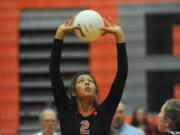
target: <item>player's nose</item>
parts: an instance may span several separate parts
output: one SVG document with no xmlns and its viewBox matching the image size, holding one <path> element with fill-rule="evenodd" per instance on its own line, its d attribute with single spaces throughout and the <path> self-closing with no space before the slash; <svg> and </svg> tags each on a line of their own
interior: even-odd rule
<svg viewBox="0 0 180 135">
<path fill-rule="evenodd" d="M 89 82 L 85 82 L 85 85 L 89 85 Z"/>
</svg>

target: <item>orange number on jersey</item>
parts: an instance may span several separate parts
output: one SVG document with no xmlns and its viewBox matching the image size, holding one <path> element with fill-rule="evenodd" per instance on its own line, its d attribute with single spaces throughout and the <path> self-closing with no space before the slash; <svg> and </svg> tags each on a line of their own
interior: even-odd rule
<svg viewBox="0 0 180 135">
<path fill-rule="evenodd" d="M 89 134 L 89 129 L 88 131 L 89 126 L 89 122 L 86 120 L 85 120 L 81 121 L 80 125 L 81 123 L 80 134 Z"/>
</svg>

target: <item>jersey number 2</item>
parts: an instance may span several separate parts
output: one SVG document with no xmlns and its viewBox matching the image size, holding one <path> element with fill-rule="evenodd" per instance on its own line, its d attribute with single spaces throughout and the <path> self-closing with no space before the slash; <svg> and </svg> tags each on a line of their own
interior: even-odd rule
<svg viewBox="0 0 180 135">
<path fill-rule="evenodd" d="M 80 130 L 80 134 L 84 134 L 82 135 L 87 134 L 85 135 L 90 134 L 89 129 L 88 131 L 89 128 L 89 124 L 88 120 L 83 120 L 83 122 L 82 120 L 80 124 L 81 124 Z"/>
</svg>

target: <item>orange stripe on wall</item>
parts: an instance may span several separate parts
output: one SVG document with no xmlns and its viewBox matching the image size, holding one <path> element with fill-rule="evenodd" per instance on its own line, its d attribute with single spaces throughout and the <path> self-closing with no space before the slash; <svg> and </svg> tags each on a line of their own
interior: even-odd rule
<svg viewBox="0 0 180 135">
<path fill-rule="evenodd" d="M 4 135 L 14 135 L 16 134 L 18 130 L 19 118 L 19 53 L 18 46 L 19 48 L 18 41 L 19 38 L 18 31 L 19 11 L 19 1 L 17 0 L 6 0 L 2 1 L 2 0 L 0 2 L 0 120 L 1 118 L 0 125 L 0 132 Z"/>
<path fill-rule="evenodd" d="M 0 36 L 0 42 L 1 44 L 9 42 L 10 43 L 18 43 L 18 33 L 17 32 L 13 32 L 7 31 L 9 32 L 4 32 L 2 33 L 1 31 Z M 16 49 L 15 51 L 17 51 Z"/>
<path fill-rule="evenodd" d="M 101 102 L 105 99 L 108 94 L 113 80 L 115 76 L 116 68 L 117 70 L 116 59 L 116 48 L 115 43 L 116 45 L 115 38 L 111 35 L 107 35 L 107 36 L 99 38 L 99 39 L 94 41 L 90 43 L 90 70 L 91 74 L 95 77 L 99 87 L 100 91 Z M 92 9 L 98 11 L 101 15 L 107 19 L 108 19 L 108 16 L 111 16 L 115 24 L 116 22 L 117 24 L 118 16 L 118 9 L 116 1 L 108 0 L 105 1 L 107 2 L 99 2 L 98 6 L 90 7 Z M 108 4 L 111 3 L 110 5 Z"/>
<path fill-rule="evenodd" d="M 20 0 L 21 7 L 24 8 L 79 8 L 88 7 L 91 3 L 91 1 L 75 0 L 77 1 L 71 0 L 33 0 L 33 2 L 28 0 Z"/>
<path fill-rule="evenodd" d="M 179 56 L 180 54 L 180 26 L 176 25 L 174 26 L 173 27 L 173 35 L 172 33 L 173 37 L 173 54 L 177 56 Z M 180 85 L 175 85 L 174 88 L 174 98 L 179 99 L 180 99 Z"/>
<path fill-rule="evenodd" d="M 89 8 L 96 8 L 96 10 L 97 10 L 99 6 L 103 7 L 101 6 L 112 7 L 110 6 L 114 4 L 114 2 L 118 2 L 115 0 L 111 0 L 113 1 L 107 0 L 93 0 L 89 1 L 83 0 L 75 0 L 77 1 L 71 0 L 60 0 L 62 1 L 58 0 L 33 0 L 33 2 L 28 0 L 19 0 L 20 2 L 21 8 L 86 8 L 84 7 Z M 105 10 L 104 11 L 105 13 Z"/>
<path fill-rule="evenodd" d="M 0 57 L 3 58 L 1 57 L 6 58 L 13 58 L 17 57 L 18 53 L 18 49 L 16 45 L 5 45 L 1 44 Z M 8 50 L 8 52 L 5 51 Z"/>
<path fill-rule="evenodd" d="M 180 2 L 179 0 L 117 0 L 118 2 L 129 3 L 140 3 L 138 2 L 142 3 L 146 3 L 157 2 Z"/>
<path fill-rule="evenodd" d="M 180 53 L 180 26 L 176 25 L 174 26 L 173 27 L 173 33 L 172 31 L 173 35 L 172 33 L 173 37 L 172 36 L 173 39 L 173 54 L 177 56 L 178 55 L 179 57 Z"/>
<path fill-rule="evenodd" d="M 1 75 L 0 80 L 0 87 L 3 88 L 18 88 L 17 85 L 18 87 L 19 79 L 18 81 L 19 74 L 17 73 L 12 74 L 14 73 L 8 73 L 10 74 L 7 73 L 5 74 L 1 74 L 0 77 Z"/>
<path fill-rule="evenodd" d="M 0 103 L 18 103 L 19 99 L 19 91 L 17 91 L 17 88 L 13 89 L 14 88 L 1 88 L 0 93 L 1 97 L 0 95 Z M 17 117 L 13 115 L 12 117 Z"/>
<path fill-rule="evenodd" d="M 1 63 L 0 70 L 0 78 L 4 77 L 3 76 L 3 74 L 8 74 L 6 75 L 13 73 L 14 75 L 14 73 L 18 74 L 19 68 L 19 66 L 16 60 L 16 58 L 11 58 L 9 59 L 0 59 L 0 65 Z M 3 57 L 1 56 L 0 56 L 1 58 Z M 2 77 L 1 75 L 2 73 Z M 19 86 L 18 84 L 17 86 Z"/>
<path fill-rule="evenodd" d="M 174 86 L 174 98 L 179 99 L 180 99 L 180 84 L 178 84 Z"/>
</svg>

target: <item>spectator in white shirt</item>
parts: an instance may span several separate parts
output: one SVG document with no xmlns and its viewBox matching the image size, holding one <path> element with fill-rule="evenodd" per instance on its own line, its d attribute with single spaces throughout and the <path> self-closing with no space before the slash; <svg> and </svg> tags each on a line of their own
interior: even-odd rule
<svg viewBox="0 0 180 135">
<path fill-rule="evenodd" d="M 35 135 L 60 135 L 58 134 L 55 132 L 54 132 L 57 127 L 57 116 L 55 111 L 51 109 L 46 109 L 42 111 L 39 117 L 39 124 L 42 130 L 34 134 Z"/>
<path fill-rule="evenodd" d="M 140 129 L 133 126 L 129 125 L 125 123 L 126 113 L 124 104 L 122 104 L 122 101 L 117 108 L 117 109 L 114 115 L 111 127 L 111 135 L 145 135 L 145 133 Z"/>
</svg>

